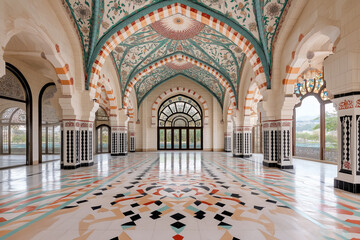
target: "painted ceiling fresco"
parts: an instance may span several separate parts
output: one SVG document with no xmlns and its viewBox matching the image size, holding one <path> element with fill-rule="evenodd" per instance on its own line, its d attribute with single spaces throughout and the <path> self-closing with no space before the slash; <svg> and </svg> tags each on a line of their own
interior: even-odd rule
<svg viewBox="0 0 360 240">
<path fill-rule="evenodd" d="M 237 89 L 244 56 L 240 48 L 236 46 L 227 38 L 209 27 L 181 15 L 176 15 L 161 20 L 136 32 L 115 48 L 111 55 L 116 64 L 123 93 L 127 84 L 136 73 L 144 68 L 149 64 L 166 56 L 179 52 L 184 53 L 215 68 L 227 79 L 237 96 Z M 153 0 L 62 0 L 71 17 L 73 18 L 83 45 L 85 65 L 87 69 L 91 67 L 89 59 L 96 45 L 104 35 L 124 20 L 144 9 L 150 8 L 160 2 L 167 2 L 171 3 L 175 1 Z M 267 63 L 271 65 L 271 50 L 275 33 L 288 0 L 180 0 L 176 2 L 196 4 L 200 5 L 227 18 L 229 24 L 236 24 L 253 37 L 253 41 L 257 42 L 263 50 Z M 158 84 L 158 80 L 150 83 L 153 76 L 142 79 L 147 82 L 146 87 L 139 83 L 137 91 L 139 102 L 142 98 L 140 89 L 145 88 L 149 91 Z M 199 77 L 204 75 L 203 70 L 193 67 L 191 77 L 200 81 Z M 175 74 L 186 74 L 182 70 L 170 69 L 166 70 Z M 219 92 L 212 92 L 217 97 Z M 164 79 L 170 75 L 159 78 Z"/>
<path fill-rule="evenodd" d="M 236 46 L 229 40 L 210 28 L 201 24 L 193 29 L 193 24 L 198 22 L 176 15 L 175 16 L 159 21 L 157 25 L 148 26 L 135 33 L 124 42 L 117 46 L 112 54 L 118 70 L 123 91 L 135 74 L 145 68 L 150 64 L 172 54 L 179 52 L 185 53 L 212 66 L 220 72 L 230 81 L 234 89 L 237 89 L 240 73 L 241 66 L 244 56 L 240 48 Z M 164 25 L 171 21 L 189 21 L 184 29 L 186 32 L 179 30 L 171 31 L 171 24 Z M 191 71 L 191 77 L 195 79 L 199 79 L 207 75 L 209 79 L 215 78 L 209 74 L 205 74 L 203 69 L 197 68 Z M 152 86 L 156 86 L 158 82 L 154 81 L 152 85 L 149 85 L 148 90 L 152 90 Z M 178 71 L 177 74 L 182 72 L 178 70 L 172 69 L 172 71 Z M 159 26 L 162 22 L 164 26 Z M 218 96 L 218 91 L 214 94 Z M 141 99 L 141 95 L 139 95 L 139 100 Z"/>
<path fill-rule="evenodd" d="M 169 63 L 156 69 L 149 74 L 145 75 L 140 81 L 136 83 L 135 88 L 138 98 L 138 103 L 140 104 L 151 90 L 155 87 L 166 81 L 171 79 L 179 75 L 183 75 L 199 84 L 213 94 L 213 95 L 221 105 L 223 100 L 224 94 L 225 89 L 218 82 L 216 78 L 207 71 L 203 70 L 198 67 L 191 64 L 183 61 L 173 63 Z"/>
</svg>

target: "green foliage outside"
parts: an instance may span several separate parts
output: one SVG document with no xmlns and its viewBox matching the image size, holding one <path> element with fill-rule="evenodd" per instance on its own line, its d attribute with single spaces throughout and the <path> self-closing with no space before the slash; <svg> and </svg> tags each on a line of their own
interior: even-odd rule
<svg viewBox="0 0 360 240">
<path fill-rule="evenodd" d="M 320 116 L 310 121 L 297 126 L 296 138 L 296 142 L 298 146 L 316 147 L 320 147 Z M 337 149 L 337 116 L 336 114 L 325 112 L 325 141 L 327 149 Z"/>
<path fill-rule="evenodd" d="M 25 144 L 26 142 L 26 130 L 21 130 L 20 127 L 21 126 L 15 125 L 11 127 L 11 143 L 14 144 Z"/>
</svg>

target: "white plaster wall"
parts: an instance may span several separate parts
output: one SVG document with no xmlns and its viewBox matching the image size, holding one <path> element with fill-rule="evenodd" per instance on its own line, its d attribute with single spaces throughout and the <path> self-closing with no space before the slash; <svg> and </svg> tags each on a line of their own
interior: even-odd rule
<svg viewBox="0 0 360 240">
<path fill-rule="evenodd" d="M 203 147 L 204 151 L 223 151 L 224 147 L 223 124 L 220 122 L 222 118 L 222 110 L 219 103 L 217 101 L 208 91 L 193 81 L 183 76 L 178 76 L 164 83 L 152 91 L 146 98 L 141 105 L 139 111 L 139 116 L 140 124 L 136 124 L 136 145 L 137 151 L 157 151 L 157 127 L 151 127 L 151 115 L 152 106 L 156 99 L 164 92 L 172 88 L 179 87 L 185 87 L 196 92 L 205 99 L 209 108 L 209 122 L 207 126 L 204 126 L 203 135 Z M 198 104 L 202 107 L 201 103 Z"/>
</svg>

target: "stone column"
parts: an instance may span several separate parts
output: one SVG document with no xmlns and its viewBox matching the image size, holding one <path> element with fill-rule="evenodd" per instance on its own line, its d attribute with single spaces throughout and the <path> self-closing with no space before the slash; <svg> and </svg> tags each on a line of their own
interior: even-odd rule
<svg viewBox="0 0 360 240">
<path fill-rule="evenodd" d="M 269 167 L 276 167 L 277 165 L 277 152 L 276 145 L 277 127 L 277 123 L 274 121 L 265 121 L 263 124 L 263 150 L 264 154 L 263 161 L 263 165 Z"/>
<path fill-rule="evenodd" d="M 292 158 L 292 150 L 291 146 L 292 142 L 292 120 L 269 120 L 263 122 L 263 144 L 264 158 L 263 165 L 269 167 L 276 167 L 284 169 L 293 169 Z"/>
<path fill-rule="evenodd" d="M 93 124 L 96 112 L 99 106 L 98 102 L 89 99 L 88 92 L 76 92 L 72 97 L 59 99 L 59 104 L 61 105 L 63 117 L 62 124 L 62 128 L 61 143 L 62 147 L 61 156 L 61 166 L 65 169 L 73 169 L 82 166 L 90 166 L 94 164 L 93 157 Z"/>
<path fill-rule="evenodd" d="M 61 154 L 61 168 L 64 169 L 73 169 L 77 168 L 81 166 L 80 159 L 80 123 L 75 120 L 62 120 L 61 129 L 61 147 L 62 145 Z"/>
<path fill-rule="evenodd" d="M 232 150 L 231 137 L 233 129 L 233 126 L 232 121 L 230 116 L 228 114 L 226 121 L 227 125 L 226 126 L 226 131 L 224 133 L 224 151 L 227 152 L 231 152 Z"/>
<path fill-rule="evenodd" d="M 116 126 L 111 125 L 111 155 L 113 156 L 126 155 L 128 154 L 128 121 L 129 119 L 125 111 L 126 110 L 120 110 L 118 115 L 117 116 L 116 123 L 120 124 Z"/>
<path fill-rule="evenodd" d="M 279 151 L 278 152 L 278 160 L 277 167 L 281 168 L 282 169 L 293 169 L 292 154 L 292 120 L 290 119 L 288 120 L 279 120 L 278 123 L 278 147 L 280 147 Z"/>
<path fill-rule="evenodd" d="M 336 103 L 338 111 L 338 122 L 337 126 L 339 151 L 338 154 L 338 172 L 334 182 L 335 189 L 336 188 L 355 193 L 360 193 L 360 93 L 357 94 L 340 97 L 341 95 L 337 96 L 337 98 L 333 100 Z"/>
<path fill-rule="evenodd" d="M 252 156 L 252 127 L 248 126 L 242 126 L 240 127 L 236 127 L 234 131 L 233 139 L 234 149 L 233 156 L 236 157 L 248 157 Z"/>
<path fill-rule="evenodd" d="M 93 122 L 89 121 L 81 121 L 80 123 L 79 121 L 80 127 L 80 160 L 81 166 L 91 166 L 94 164 L 93 157 Z"/>
<path fill-rule="evenodd" d="M 130 139 L 129 150 L 130 152 L 134 152 L 136 151 L 135 142 L 135 132 L 130 132 Z"/>
<path fill-rule="evenodd" d="M 338 112 L 337 130 L 338 140 L 338 167 L 337 176 L 334 180 L 334 187 L 354 193 L 360 193 L 360 168 L 359 164 L 360 152 L 360 138 L 359 134 L 360 128 L 359 122 L 360 110 L 360 51 L 360 41 L 354 41 L 354 34 L 360 35 L 360 30 L 357 25 L 349 25 L 350 28 L 354 28 L 351 34 L 343 34 L 337 46 L 335 54 L 331 55 L 324 60 L 324 77 L 326 81 L 326 86 L 329 93 L 335 97 L 332 100 L 336 105 Z"/>
<path fill-rule="evenodd" d="M 135 134 L 135 123 L 132 118 L 130 122 L 129 120 L 129 152 L 135 152 L 135 141 L 136 143 Z"/>
<path fill-rule="evenodd" d="M 231 152 L 231 132 L 228 132 L 228 131 L 224 133 L 224 151 L 227 152 Z"/>
</svg>

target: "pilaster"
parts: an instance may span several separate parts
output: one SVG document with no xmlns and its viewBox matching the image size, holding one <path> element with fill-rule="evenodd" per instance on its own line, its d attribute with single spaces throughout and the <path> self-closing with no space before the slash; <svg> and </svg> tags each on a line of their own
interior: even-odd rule
<svg viewBox="0 0 360 240">
<path fill-rule="evenodd" d="M 61 126 L 62 126 L 61 147 L 62 145 L 61 158 L 61 168 L 64 169 L 73 169 L 77 168 L 81 166 L 80 159 L 80 124 L 75 120 L 63 120 Z"/>
<path fill-rule="evenodd" d="M 264 121 L 263 126 L 263 140 L 264 156 L 263 165 L 269 167 L 277 167 L 283 169 L 293 169 L 292 156 L 292 150 L 291 146 L 292 142 L 292 120 L 288 119 L 289 120 L 276 120 Z"/>
<path fill-rule="evenodd" d="M 337 95 L 333 101 L 337 105 L 338 111 L 338 122 L 337 126 L 339 150 L 337 176 L 334 181 L 334 186 L 336 188 L 355 193 L 360 193 L 360 92 L 358 93 L 354 93 Z"/>
<path fill-rule="evenodd" d="M 127 155 L 128 153 L 128 137 L 127 133 L 128 131 L 126 126 L 112 126 L 111 129 L 111 154 L 112 156 Z"/>
<path fill-rule="evenodd" d="M 252 156 L 252 128 L 248 126 L 240 126 L 242 127 L 237 127 L 234 129 L 233 142 L 233 156 L 236 157 L 243 157 L 247 158 Z"/>
<path fill-rule="evenodd" d="M 80 160 L 81 166 L 91 166 L 94 164 L 93 157 L 93 129 L 93 122 L 85 121 L 81 121 L 80 123 L 79 121 L 80 127 Z"/>
<path fill-rule="evenodd" d="M 135 139 L 136 141 L 135 136 L 135 132 L 130 132 L 130 136 L 129 151 L 131 152 L 135 152 L 136 150 L 135 141 L 136 143 Z"/>
<path fill-rule="evenodd" d="M 224 151 L 227 152 L 231 152 L 231 132 L 225 132 L 224 135 Z"/>
</svg>

